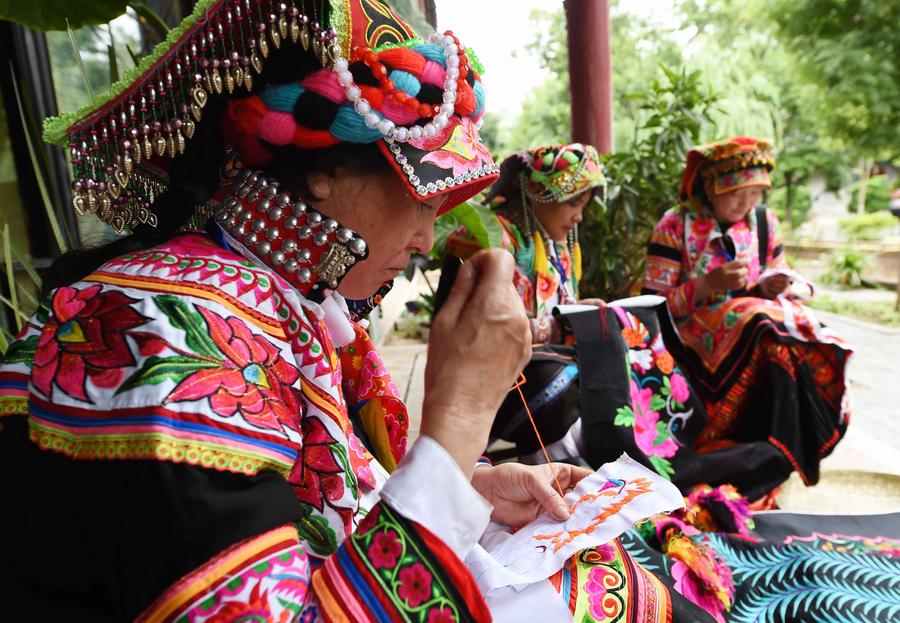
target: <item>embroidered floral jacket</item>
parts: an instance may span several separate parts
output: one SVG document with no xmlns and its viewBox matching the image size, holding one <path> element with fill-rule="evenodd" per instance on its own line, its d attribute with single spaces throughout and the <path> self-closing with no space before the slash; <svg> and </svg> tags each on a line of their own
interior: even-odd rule
<svg viewBox="0 0 900 623">
<path fill-rule="evenodd" d="M 515 224 L 505 215 L 494 213 L 502 229 L 502 247 L 514 255 L 516 262 L 514 284 L 531 321 L 533 343 L 538 344 L 550 341 L 553 333 L 553 308 L 558 304 L 576 302 L 578 291 L 571 254 L 565 244 L 554 243 L 556 250 L 554 261 L 557 257 L 562 273 L 553 261 L 535 263 L 535 242 L 526 239 Z M 448 254 L 465 259 L 482 247 L 463 226 L 448 237 L 447 246 Z M 535 270 L 541 264 L 547 267 L 543 270 Z"/>
<path fill-rule="evenodd" d="M 356 326 L 353 340 L 338 353 L 322 308 L 307 301 L 278 277 L 200 235 L 185 235 L 155 249 L 116 258 L 79 283 L 56 290 L 10 347 L 0 372 L 0 449 L 5 475 L 1 492 L 6 506 L 0 528 L 32 529 L 39 541 L 19 544 L 12 534 L 3 534 L 9 557 L 37 594 L 34 599 L 62 618 L 71 613 L 79 620 L 201 621 L 250 619 L 272 621 L 478 621 L 490 618 L 485 603 L 460 559 L 484 526 L 455 538 L 438 520 L 425 527 L 424 505 L 441 515 L 440 502 L 423 504 L 386 474 L 405 456 L 407 416 L 396 390 L 364 332 Z M 355 414 L 377 461 L 354 431 L 349 413 Z M 430 458 L 432 486 L 450 487 Z M 412 476 L 401 476 L 412 456 L 395 471 L 398 483 Z M 426 437 L 421 452 L 440 453 Z"/>
<path fill-rule="evenodd" d="M 747 260 L 749 275 L 747 292 L 752 292 L 761 273 L 755 210 L 751 210 L 745 219 L 733 224 L 724 233 L 717 220 L 707 213 L 699 214 L 690 206 L 676 206 L 667 211 L 655 228 L 649 245 L 643 285 L 644 292 L 666 296 L 673 316 L 679 319 L 687 316 L 699 307 L 718 303 L 734 297 L 735 293 L 713 293 L 707 300 L 695 302 L 695 290 L 697 279 L 733 259 Z M 768 248 L 766 252 L 766 268 L 786 267 L 786 262 L 778 219 L 772 210 L 767 210 L 768 228 Z"/>
</svg>

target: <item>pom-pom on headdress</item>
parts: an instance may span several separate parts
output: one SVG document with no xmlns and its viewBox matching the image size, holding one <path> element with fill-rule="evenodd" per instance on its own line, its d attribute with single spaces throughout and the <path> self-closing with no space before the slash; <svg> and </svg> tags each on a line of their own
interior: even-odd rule
<svg viewBox="0 0 900 623">
<path fill-rule="evenodd" d="M 445 195 L 444 208 L 452 207 L 483 189 L 495 179 L 498 171 L 477 133 L 485 108 L 478 59 L 449 32 L 422 39 L 390 9 L 378 0 L 199 0 L 192 14 L 96 105 L 45 122 L 45 140 L 69 147 L 74 173 L 74 207 L 80 214 L 90 210 L 119 231 L 157 222 L 149 206 L 166 187 L 167 161 L 185 151 L 212 93 L 230 98 L 222 132 L 248 166 L 261 166 L 273 157 L 271 148 L 288 145 L 314 150 L 341 142 L 377 143 L 412 195 L 420 200 Z M 261 91 L 253 85 L 273 49 L 295 44 L 314 55 L 323 67 L 295 83 L 267 84 Z"/>
<path fill-rule="evenodd" d="M 530 199 L 539 202 L 564 202 L 588 190 L 598 188 L 606 188 L 607 183 L 597 151 L 592 145 L 574 144 L 541 147 L 529 153 L 526 174 L 527 179 L 538 184 L 540 188 L 537 192 L 526 189 Z"/>
<path fill-rule="evenodd" d="M 734 137 L 729 139 L 715 142 L 693 148 L 688 154 L 686 167 L 682 177 L 680 192 L 680 199 L 699 209 L 707 200 L 704 181 L 711 180 L 715 194 L 721 194 L 749 186 L 772 187 L 769 174 L 775 167 L 775 160 L 771 152 L 771 143 L 764 139 L 749 137 Z"/>
</svg>

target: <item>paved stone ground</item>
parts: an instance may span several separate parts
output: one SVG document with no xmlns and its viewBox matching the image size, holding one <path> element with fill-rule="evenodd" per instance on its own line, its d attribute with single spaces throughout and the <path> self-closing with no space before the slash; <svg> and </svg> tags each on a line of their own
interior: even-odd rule
<svg viewBox="0 0 900 623">
<path fill-rule="evenodd" d="M 900 474 L 900 344 L 900 329 L 891 329 L 823 312 L 817 312 L 822 320 L 837 330 L 855 349 L 855 356 L 849 370 L 854 403 L 850 427 L 845 437 L 823 464 L 823 469 L 853 469 Z M 418 434 L 423 394 L 423 378 L 426 361 L 426 345 L 415 343 L 390 343 L 380 348 L 382 356 L 409 408 L 411 419 L 411 436 Z"/>
</svg>

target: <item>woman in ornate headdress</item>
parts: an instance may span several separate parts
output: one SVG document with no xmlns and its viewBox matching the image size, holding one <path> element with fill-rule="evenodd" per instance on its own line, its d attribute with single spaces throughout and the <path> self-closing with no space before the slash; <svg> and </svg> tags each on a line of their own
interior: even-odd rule
<svg viewBox="0 0 900 623">
<path fill-rule="evenodd" d="M 751 498 L 761 496 L 796 470 L 806 484 L 817 483 L 819 461 L 830 452 L 846 430 L 849 416 L 845 369 L 852 351 L 789 293 L 792 275 L 789 271 L 776 215 L 758 203 L 764 190 L 771 187 L 769 174 L 776 164 L 767 141 L 746 137 L 737 137 L 690 150 L 682 180 L 679 205 L 669 210 L 656 226 L 650 245 L 644 280 L 644 292 L 664 294 L 678 326 L 683 346 L 670 344 L 680 365 L 685 368 L 705 407 L 708 420 L 696 441 L 695 481 L 732 482 Z"/>
<path fill-rule="evenodd" d="M 375 0 L 276 3 L 268 0 L 203 0 L 159 48 L 94 107 L 47 123 L 45 136 L 71 148 L 75 209 L 92 212 L 127 235 L 108 246 L 64 256 L 47 275 L 48 297 L 7 352 L 0 373 L 0 490 L 5 567 L 15 575 L 0 586 L 4 615 L 22 620 L 50 620 L 485 621 L 492 615 L 463 562 L 490 520 L 517 527 L 544 509 L 561 520 L 569 515 L 551 480 L 567 489 L 588 472 L 573 467 L 484 466 L 473 472 L 494 413 L 527 357 L 531 334 L 512 283 L 514 262 L 504 251 L 478 254 L 461 273 L 432 333 L 421 435 L 408 451 L 406 409 L 359 322 L 414 253 L 430 249 L 435 217 L 496 180 L 497 169 L 477 135 L 485 104 L 478 61 L 448 32 L 422 40 L 389 9 Z M 650 594 L 653 602 L 638 611 L 671 616 L 674 595 L 616 545 L 604 560 L 632 585 L 630 605 Z M 571 603 L 584 609 L 591 596 L 576 590 Z M 588 562 L 567 575 L 587 583 Z"/>
<path fill-rule="evenodd" d="M 558 337 L 554 330 L 553 309 L 557 304 L 577 302 L 581 275 L 581 255 L 578 240 L 578 225 L 582 219 L 584 209 L 596 193 L 605 193 L 606 181 L 597 151 L 593 146 L 576 143 L 541 147 L 527 152 L 519 152 L 506 158 L 501 165 L 501 176 L 487 193 L 486 200 L 494 210 L 502 230 L 502 246 L 515 256 L 516 262 L 515 285 L 531 321 L 533 342 L 539 344 L 555 341 Z M 449 237 L 446 248 L 448 255 L 465 259 L 480 247 L 464 228 Z M 456 271 L 450 270 L 447 277 L 451 277 Z"/>
</svg>

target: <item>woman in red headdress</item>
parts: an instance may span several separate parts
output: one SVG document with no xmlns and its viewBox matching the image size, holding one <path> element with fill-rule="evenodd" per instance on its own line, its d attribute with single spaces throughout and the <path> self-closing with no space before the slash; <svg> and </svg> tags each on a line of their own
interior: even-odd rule
<svg viewBox="0 0 900 623">
<path fill-rule="evenodd" d="M 799 302 L 790 290 L 792 279 L 803 280 L 788 268 L 777 216 L 759 203 L 764 190 L 771 187 L 769 174 L 776 164 L 766 140 L 739 137 L 691 149 L 682 181 L 679 205 L 668 211 L 654 229 L 644 277 L 644 292 L 665 295 L 680 332 L 681 344 L 674 340 L 667 342 L 705 404 L 708 420 L 697 440 L 693 481 L 732 482 L 751 498 L 761 496 L 794 471 L 809 485 L 818 482 L 820 460 L 829 453 L 845 432 L 849 419 L 846 367 L 852 350 Z"/>
</svg>

